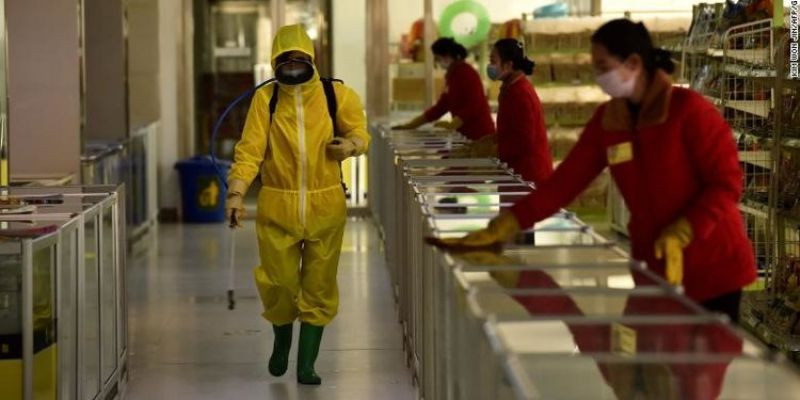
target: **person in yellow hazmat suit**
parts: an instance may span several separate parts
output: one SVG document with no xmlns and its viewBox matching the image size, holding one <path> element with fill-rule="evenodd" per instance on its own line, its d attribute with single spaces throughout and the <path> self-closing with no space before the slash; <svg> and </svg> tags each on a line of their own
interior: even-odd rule
<svg viewBox="0 0 800 400">
<path fill-rule="evenodd" d="M 268 84 L 257 90 L 252 100 L 241 139 L 235 147 L 234 163 L 228 177 L 229 190 L 226 199 L 226 212 L 233 226 L 238 226 L 244 215 L 243 199 L 252 181 L 260 174 L 262 185 L 258 198 L 256 225 L 261 264 L 254 270 L 255 280 L 264 309 L 263 317 L 272 323 L 275 336 L 268 369 L 273 376 L 282 376 L 287 370 L 294 321 L 298 318 L 301 323 L 298 348 L 297 381 L 302 384 L 320 384 L 321 380 L 314 369 L 324 326 L 331 322 L 338 310 L 337 271 L 346 219 L 345 195 L 341 181 L 340 161 L 366 153 L 369 142 L 365 114 L 360 99 L 354 91 L 340 83 L 333 83 L 337 106 L 335 118 L 339 134 L 336 138 L 323 84 L 315 68 L 313 44 L 301 24 L 279 28 L 273 43 L 271 60 L 277 82 Z M 275 102 L 273 114 L 269 102 Z"/>
</svg>

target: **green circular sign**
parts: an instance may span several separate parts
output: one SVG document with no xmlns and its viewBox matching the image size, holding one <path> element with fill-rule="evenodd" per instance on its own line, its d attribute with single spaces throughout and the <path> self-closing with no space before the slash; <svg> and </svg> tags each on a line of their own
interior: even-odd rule
<svg viewBox="0 0 800 400">
<path fill-rule="evenodd" d="M 452 3 L 446 7 L 439 20 L 440 37 L 452 37 L 458 42 L 468 48 L 470 48 L 482 42 L 487 38 L 491 25 L 488 12 L 485 7 L 481 4 L 471 0 L 462 0 Z M 462 14 L 471 14 L 477 20 L 477 24 L 474 29 L 469 32 L 455 32 L 452 26 L 454 21 Z"/>
</svg>

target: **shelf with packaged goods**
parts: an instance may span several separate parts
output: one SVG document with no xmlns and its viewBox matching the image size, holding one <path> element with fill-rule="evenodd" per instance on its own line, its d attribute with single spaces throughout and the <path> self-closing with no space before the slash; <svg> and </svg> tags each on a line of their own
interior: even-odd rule
<svg viewBox="0 0 800 400">
<path fill-rule="evenodd" d="M 766 48 L 759 48 L 757 49 L 729 49 L 721 51 L 724 59 L 738 62 L 748 64 L 755 67 L 768 65 L 772 64 L 770 49 Z"/>
<path fill-rule="evenodd" d="M 772 163 L 771 152 L 766 150 L 757 150 L 755 151 L 739 151 L 739 156 L 740 162 L 742 162 L 757 166 L 766 169 L 772 169 Z"/>
<path fill-rule="evenodd" d="M 740 202 L 739 207 L 740 211 L 757 217 L 764 218 L 768 218 L 769 213 L 768 211 L 769 207 L 765 204 L 752 200 L 748 199 L 744 199 Z"/>
<path fill-rule="evenodd" d="M 724 102 L 722 106 L 744 112 L 764 118 L 768 118 L 770 116 L 771 104 L 771 100 L 728 100 Z"/>
<path fill-rule="evenodd" d="M 738 128 L 734 128 L 732 132 L 735 140 L 739 143 L 744 140 L 746 142 L 751 143 L 758 143 L 758 149 L 740 150 L 740 152 L 745 152 L 764 151 L 769 152 L 775 141 L 771 137 L 753 133 Z M 783 147 L 790 149 L 800 150 L 800 138 L 790 137 L 788 138 L 784 138 L 780 141 Z"/>
<path fill-rule="evenodd" d="M 685 46 L 687 47 L 679 48 L 674 49 L 676 52 L 683 51 L 689 54 L 698 55 L 702 55 L 717 59 L 721 59 L 724 55 L 724 51 L 721 49 L 711 48 L 705 47 L 701 47 Z"/>
<path fill-rule="evenodd" d="M 776 348 L 781 351 L 792 352 L 796 352 L 800 351 L 800 336 L 794 335 L 776 333 L 770 326 L 769 322 L 750 313 L 745 314 L 742 321 L 746 327 L 748 327 L 754 335 L 764 342 Z M 758 306 L 766 308 L 768 304 L 758 305 Z"/>
<path fill-rule="evenodd" d="M 775 79 L 776 73 L 774 69 L 767 67 L 753 67 L 740 64 L 724 64 L 722 70 L 729 74 L 741 77 L 750 78 Z"/>
<path fill-rule="evenodd" d="M 770 117 L 771 104 L 771 100 L 724 100 L 717 97 L 705 94 L 704 97 L 718 107 L 725 107 L 752 114 L 759 117 L 766 118 Z"/>
<path fill-rule="evenodd" d="M 704 96 L 706 99 L 707 100 L 713 104 L 718 107 L 721 107 L 722 105 L 722 101 L 720 98 L 706 94 L 704 94 Z"/>
<path fill-rule="evenodd" d="M 800 150 L 800 138 L 786 138 L 782 140 L 782 145 L 787 148 L 796 149 Z"/>
<path fill-rule="evenodd" d="M 784 222 L 790 225 L 795 225 L 800 227 L 800 214 L 796 213 L 782 209 L 777 212 L 780 217 L 784 219 Z"/>
</svg>

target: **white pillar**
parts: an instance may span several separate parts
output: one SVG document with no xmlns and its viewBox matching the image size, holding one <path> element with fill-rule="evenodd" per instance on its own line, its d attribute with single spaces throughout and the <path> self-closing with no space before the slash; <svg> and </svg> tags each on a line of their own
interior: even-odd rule
<svg viewBox="0 0 800 400">
<path fill-rule="evenodd" d="M 69 1 L 26 0 L 24 1 L 5 1 L 8 45 L 8 86 L 10 134 L 10 176 L 23 178 L 37 176 L 74 175 L 76 181 L 80 178 L 81 132 L 79 45 L 79 19 L 77 3 Z"/>
<path fill-rule="evenodd" d="M 431 107 L 434 102 L 435 89 L 434 70 L 434 65 L 433 56 L 429 50 L 437 35 L 436 30 L 435 23 L 433 19 L 433 0 L 424 0 L 424 40 L 423 40 L 425 55 L 425 108 Z"/>
</svg>

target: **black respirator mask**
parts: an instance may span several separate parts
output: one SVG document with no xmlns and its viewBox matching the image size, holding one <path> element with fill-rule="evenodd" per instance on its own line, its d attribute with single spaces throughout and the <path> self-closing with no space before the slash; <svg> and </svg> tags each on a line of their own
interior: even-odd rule
<svg viewBox="0 0 800 400">
<path fill-rule="evenodd" d="M 299 59 L 291 59 L 280 63 L 276 66 L 275 77 L 279 83 L 287 85 L 298 85 L 309 81 L 314 76 L 314 66 L 310 61 Z"/>
</svg>

